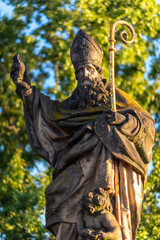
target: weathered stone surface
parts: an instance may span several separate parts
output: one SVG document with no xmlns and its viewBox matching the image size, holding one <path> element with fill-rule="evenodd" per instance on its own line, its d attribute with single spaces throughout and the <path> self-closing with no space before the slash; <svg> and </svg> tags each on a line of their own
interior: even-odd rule
<svg viewBox="0 0 160 240">
<path fill-rule="evenodd" d="M 47 161 L 53 168 L 52 182 L 46 189 L 46 227 L 55 235 L 57 240 L 108 239 L 124 239 L 131 240 L 136 238 L 136 231 L 140 220 L 140 216 L 143 197 L 143 189 L 147 171 L 147 164 L 152 160 L 152 149 L 154 142 L 154 122 L 152 118 L 139 104 L 120 89 L 116 89 L 116 104 L 117 112 L 115 113 L 110 110 L 110 86 L 106 79 L 103 78 L 101 66 L 103 53 L 97 42 L 88 34 L 80 30 L 76 36 L 71 49 L 71 58 L 75 68 L 75 73 L 78 84 L 70 97 L 63 102 L 53 101 L 43 94 L 35 87 L 30 86 L 30 82 L 25 71 L 22 79 L 23 74 L 20 70 L 21 60 L 13 64 L 11 75 L 16 86 L 18 95 L 21 96 L 24 102 L 24 112 L 27 131 L 30 144 L 35 152 Z"/>
</svg>

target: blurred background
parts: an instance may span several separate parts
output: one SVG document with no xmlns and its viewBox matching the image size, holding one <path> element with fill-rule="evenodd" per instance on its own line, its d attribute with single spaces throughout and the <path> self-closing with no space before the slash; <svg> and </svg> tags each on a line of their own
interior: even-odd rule
<svg viewBox="0 0 160 240">
<path fill-rule="evenodd" d="M 26 64 L 32 84 L 36 86 L 53 99 L 63 100 L 68 97 L 76 86 L 74 71 L 70 58 L 70 48 L 75 35 L 79 29 L 86 31 L 99 43 L 104 52 L 103 65 L 104 77 L 109 79 L 109 60 L 108 43 L 110 26 L 115 20 L 122 19 L 128 21 L 134 27 L 136 34 L 135 42 L 128 46 L 121 43 L 119 37 L 120 30 L 124 30 L 124 25 L 116 28 L 116 54 L 115 58 L 116 86 L 129 94 L 152 115 L 155 121 L 156 135 L 152 161 L 149 165 L 149 175 L 145 185 L 144 200 L 141 218 L 137 239 L 145 239 L 149 240 L 160 239 L 160 159 L 160 53 L 160 1 L 136 0 L 89 0 L 20 0 L 0 0 L 0 240 L 32 240 L 55 239 L 45 228 L 45 199 L 44 194 L 45 188 L 51 181 L 51 174 L 52 170 L 47 163 L 33 152 L 29 145 L 24 122 L 22 100 L 15 94 L 15 87 L 10 76 L 10 72 L 12 64 L 12 59 L 15 54 L 20 54 L 22 61 Z"/>
</svg>

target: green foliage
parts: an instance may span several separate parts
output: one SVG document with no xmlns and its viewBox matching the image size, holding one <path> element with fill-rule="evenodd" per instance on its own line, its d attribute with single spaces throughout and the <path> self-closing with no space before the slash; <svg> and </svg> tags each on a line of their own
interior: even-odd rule
<svg viewBox="0 0 160 240">
<path fill-rule="evenodd" d="M 154 148 L 154 169 L 150 175 L 148 176 L 148 180 L 145 187 L 144 200 L 141 217 L 141 223 L 139 229 L 139 233 L 137 239 L 145 239 L 149 240 L 156 239 L 160 239 L 160 217 L 159 219 L 160 212 L 160 208 L 158 207 L 160 204 L 160 194 L 159 196 L 160 190 L 160 181 L 158 175 L 159 177 L 160 171 L 160 145 Z"/>
<path fill-rule="evenodd" d="M 160 225 L 158 217 L 159 211 L 159 201 L 158 203 L 160 181 L 158 177 L 160 166 L 160 150 L 159 146 L 160 132 L 159 128 L 160 116 L 160 93 L 159 89 L 160 66 L 158 44 L 160 40 L 160 7 L 155 0 L 151 1 L 143 0 L 128 0 L 124 1 L 120 0 L 115 1 L 111 0 L 71 0 L 50 0 L 52 1 L 36 0 L 23 1 L 17 0 L 8 0 L 6 4 L 12 4 L 15 8 L 14 13 L 11 19 L 4 17 L 0 17 L 0 119 L 0 199 L 0 238 L 5 240 L 18 239 L 53 239 L 49 233 L 41 223 L 41 217 L 44 212 L 45 199 L 44 198 L 44 189 L 51 180 L 51 169 L 34 174 L 35 166 L 39 166 L 40 159 L 29 148 L 24 122 L 22 101 L 16 95 L 14 91 L 15 87 L 10 78 L 10 71 L 12 63 L 12 58 L 14 54 L 19 53 L 24 63 L 26 63 L 29 71 L 32 84 L 42 89 L 43 85 L 47 80 L 50 72 L 53 72 L 55 76 L 55 82 L 53 87 L 45 89 L 46 93 L 54 93 L 57 98 L 61 100 L 65 99 L 72 91 L 76 85 L 74 70 L 70 58 L 70 48 L 76 32 L 80 28 L 90 33 L 95 38 L 102 48 L 104 52 L 103 68 L 105 77 L 109 79 L 109 61 L 108 44 L 110 25 L 115 21 L 119 19 L 125 20 L 133 25 L 136 33 L 136 40 L 132 45 L 126 46 L 121 43 L 118 35 L 120 30 L 125 29 L 122 27 L 118 27 L 116 33 L 116 48 L 117 48 L 115 60 L 116 78 L 116 86 L 127 92 L 154 116 L 157 130 L 156 141 L 154 152 L 153 162 L 154 168 L 147 180 L 145 191 L 141 225 L 139 228 L 137 239 L 159 239 Z M 36 29 L 29 34 L 27 32 L 30 27 L 32 22 L 36 22 Z"/>
<path fill-rule="evenodd" d="M 45 174 L 40 175 L 35 177 L 31 175 L 29 170 L 27 170 L 27 163 L 22 157 L 22 149 L 17 149 L 15 153 L 10 160 L 7 162 L 7 166 L 3 172 L 3 176 L 1 178 L 1 185 L 0 194 L 1 196 L 0 201 L 2 205 L 0 227 L 2 235 L 2 239 L 33 239 L 33 237 L 39 239 L 44 239 L 44 229 L 41 228 L 40 214 L 44 214 L 44 199 L 43 194 L 44 188 L 41 183 L 41 177 L 44 178 Z M 6 234 L 6 238 L 3 238 L 3 234 Z"/>
</svg>

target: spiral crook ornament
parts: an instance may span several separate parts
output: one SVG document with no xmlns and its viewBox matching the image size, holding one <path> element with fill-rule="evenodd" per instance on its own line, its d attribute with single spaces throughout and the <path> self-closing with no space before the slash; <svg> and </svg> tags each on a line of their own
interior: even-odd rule
<svg viewBox="0 0 160 240">
<path fill-rule="evenodd" d="M 128 35 L 126 31 L 122 31 L 120 34 L 120 38 L 122 42 L 126 44 L 130 44 L 134 41 L 135 37 L 135 32 L 132 26 L 127 22 L 123 20 L 117 20 L 111 25 L 110 32 L 110 40 L 109 38 L 110 48 L 108 50 L 110 53 L 110 83 L 111 101 L 111 108 L 115 113 L 116 111 L 116 107 L 115 90 L 115 79 L 114 74 L 115 76 L 114 69 L 114 54 L 116 50 L 114 46 L 115 42 L 116 42 L 115 37 L 115 28 L 119 25 L 124 25 L 128 27 L 132 35 L 130 40 L 125 40 L 128 39 Z M 125 39 L 124 37 L 125 35 Z"/>
<path fill-rule="evenodd" d="M 132 26 L 127 22 L 123 20 L 119 20 L 115 21 L 111 26 L 110 31 L 110 37 L 109 42 L 112 41 L 116 42 L 115 41 L 115 30 L 118 25 L 124 25 L 128 27 L 130 31 L 132 36 L 130 40 L 125 40 L 123 36 L 125 35 L 125 38 L 128 38 L 128 35 L 126 31 L 122 31 L 120 34 L 120 38 L 122 42 L 126 44 L 130 44 L 134 41 L 135 37 L 135 32 Z"/>
</svg>

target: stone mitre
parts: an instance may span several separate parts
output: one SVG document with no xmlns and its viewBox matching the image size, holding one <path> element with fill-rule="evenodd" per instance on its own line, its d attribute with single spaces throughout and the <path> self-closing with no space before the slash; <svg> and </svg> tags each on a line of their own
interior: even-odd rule
<svg viewBox="0 0 160 240">
<path fill-rule="evenodd" d="M 93 38 L 92 36 L 80 29 L 76 35 L 72 44 L 71 48 L 70 57 L 71 55 L 71 60 L 73 64 L 75 69 L 76 69 L 76 67 L 82 64 L 88 64 L 90 63 L 94 65 L 99 68 L 99 71 L 101 68 L 103 55 L 103 51 L 99 45 Z"/>
</svg>

